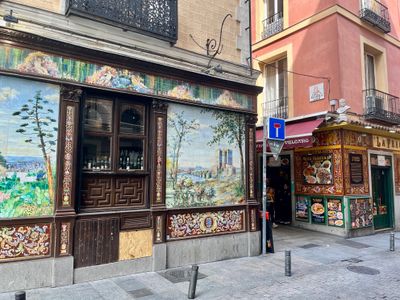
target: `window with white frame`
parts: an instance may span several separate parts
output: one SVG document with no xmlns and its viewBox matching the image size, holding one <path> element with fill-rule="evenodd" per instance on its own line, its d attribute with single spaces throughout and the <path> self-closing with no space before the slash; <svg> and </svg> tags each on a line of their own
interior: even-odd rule
<svg viewBox="0 0 400 300">
<path fill-rule="evenodd" d="M 287 75 L 287 60 L 288 59 L 284 58 L 271 63 L 265 66 L 265 90 L 264 111 L 264 115 L 273 117 L 286 118 L 288 117 L 288 108 Z"/>
</svg>

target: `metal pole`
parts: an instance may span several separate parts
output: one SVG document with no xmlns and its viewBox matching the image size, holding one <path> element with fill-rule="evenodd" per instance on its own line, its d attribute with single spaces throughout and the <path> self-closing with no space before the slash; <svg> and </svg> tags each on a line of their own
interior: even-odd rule
<svg viewBox="0 0 400 300">
<path fill-rule="evenodd" d="M 24 291 L 19 291 L 15 293 L 15 300 L 25 300 L 26 298 L 26 292 Z"/>
<path fill-rule="evenodd" d="M 196 288 L 198 275 L 198 269 L 199 269 L 198 265 L 192 265 L 191 279 L 190 281 L 188 295 L 188 299 L 194 299 L 195 297 Z"/>
<path fill-rule="evenodd" d="M 291 276 L 291 251 L 289 250 L 285 250 L 285 276 Z"/>
<path fill-rule="evenodd" d="M 267 188 L 266 184 L 267 176 L 267 159 L 266 155 L 267 149 L 266 145 L 267 133 L 267 117 L 263 117 L 263 180 L 262 213 L 262 255 L 266 255 L 266 212 L 267 192 Z"/>
<path fill-rule="evenodd" d="M 390 232 L 390 251 L 395 251 L 395 235 L 393 231 L 391 234 Z"/>
</svg>

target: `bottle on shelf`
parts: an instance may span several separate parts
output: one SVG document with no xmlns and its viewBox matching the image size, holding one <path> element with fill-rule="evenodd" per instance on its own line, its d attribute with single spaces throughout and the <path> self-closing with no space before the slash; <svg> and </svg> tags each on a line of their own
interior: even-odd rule
<svg viewBox="0 0 400 300">
<path fill-rule="evenodd" d="M 126 156 L 126 170 L 130 170 L 130 160 L 129 156 Z"/>
</svg>

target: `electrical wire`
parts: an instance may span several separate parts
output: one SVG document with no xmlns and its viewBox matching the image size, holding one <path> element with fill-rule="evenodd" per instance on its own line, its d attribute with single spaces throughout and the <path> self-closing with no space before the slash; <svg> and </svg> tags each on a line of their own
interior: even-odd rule
<svg viewBox="0 0 400 300">
<path fill-rule="evenodd" d="M 292 71 L 285 69 L 280 69 L 277 67 L 271 64 L 266 64 L 267 67 L 271 67 L 277 69 L 278 69 L 287 73 L 289 73 L 300 76 L 312 78 L 327 80 L 328 90 L 328 100 L 330 100 L 330 77 L 319 76 L 303 73 Z M 252 58 L 252 59 L 265 64 L 265 62 L 253 57 Z"/>
</svg>

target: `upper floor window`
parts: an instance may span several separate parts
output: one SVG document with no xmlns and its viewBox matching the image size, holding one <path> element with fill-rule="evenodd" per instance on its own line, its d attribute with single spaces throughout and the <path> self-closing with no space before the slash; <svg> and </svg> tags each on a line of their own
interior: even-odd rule
<svg viewBox="0 0 400 300">
<path fill-rule="evenodd" d="M 265 68 L 265 88 L 264 115 L 272 117 L 284 118 L 284 119 L 288 118 L 288 104 L 287 63 L 287 59 L 285 58 L 266 65 Z"/>
<path fill-rule="evenodd" d="M 264 0 L 264 7 L 265 9 L 264 14 L 265 18 L 263 21 L 263 27 L 262 38 L 266 38 L 275 34 L 283 30 L 283 0 Z"/>
<path fill-rule="evenodd" d="M 68 0 L 68 14 L 73 14 L 110 24 L 125 29 L 136 31 L 149 35 L 173 42 L 177 41 L 177 0 L 143 0 L 139 1 L 125 0 L 114 1 L 94 0 Z"/>
</svg>

